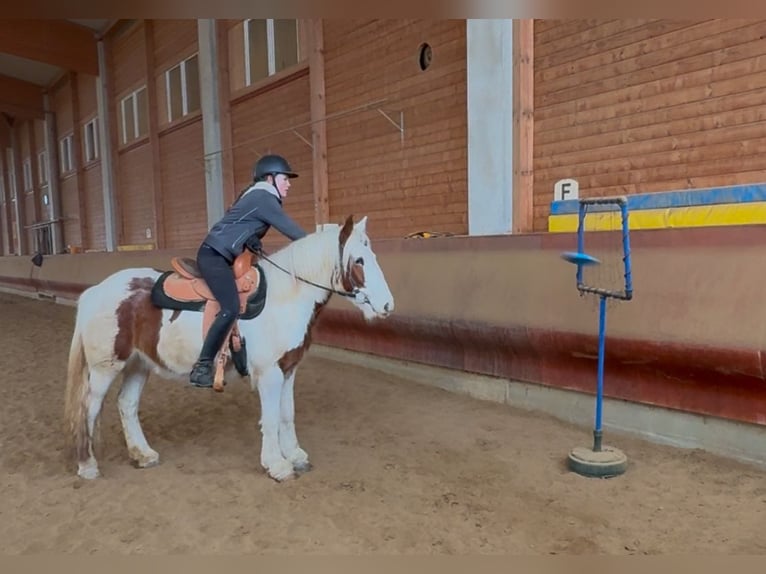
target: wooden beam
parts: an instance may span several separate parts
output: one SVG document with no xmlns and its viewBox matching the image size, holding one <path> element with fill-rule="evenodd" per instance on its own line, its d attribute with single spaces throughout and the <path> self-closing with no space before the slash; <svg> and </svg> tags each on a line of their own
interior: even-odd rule
<svg viewBox="0 0 766 574">
<path fill-rule="evenodd" d="M 534 216 L 533 205 L 534 182 L 533 159 L 534 103 L 534 61 L 533 57 L 534 43 L 534 19 L 514 19 L 513 26 L 513 145 L 514 155 L 512 227 L 513 233 L 529 233 L 533 231 Z"/>
<path fill-rule="evenodd" d="M 83 251 L 90 246 L 87 243 L 88 239 L 87 234 L 87 206 L 83 164 L 81 120 L 79 88 L 76 73 L 70 71 L 69 78 L 69 82 L 71 98 L 73 129 L 72 153 L 75 166 L 75 173 L 78 203 L 78 210 L 80 237 L 80 246 Z"/>
<path fill-rule="evenodd" d="M 43 90 L 40 86 L 15 78 L 3 75 L 0 75 L 0 108 L 7 113 L 16 117 L 23 117 L 24 119 L 37 118 L 41 119 L 43 116 Z"/>
<path fill-rule="evenodd" d="M 225 22 L 216 19 L 217 46 L 218 88 L 219 122 L 220 122 L 222 155 L 222 172 L 224 189 L 229 191 L 224 192 L 225 206 L 230 206 L 239 194 L 235 186 L 233 143 L 232 127 L 231 122 L 229 59 L 228 27 Z"/>
<path fill-rule="evenodd" d="M 33 119 L 26 122 L 28 134 L 30 157 L 30 165 L 32 181 L 32 189 L 31 194 L 33 197 L 33 223 L 37 223 L 41 221 L 40 210 L 40 189 L 37 147 L 35 128 L 35 123 Z"/>
<path fill-rule="evenodd" d="M 144 23 L 145 49 L 146 83 L 148 102 L 148 120 L 149 142 L 152 158 L 152 190 L 151 194 L 154 214 L 153 229 L 153 241 L 157 249 L 163 249 L 166 244 L 162 195 L 161 160 L 159 130 L 158 106 L 157 87 L 155 69 L 155 44 L 153 20 L 146 19 Z"/>
<path fill-rule="evenodd" d="M 311 45 L 309 55 L 310 83 L 310 112 L 312 124 L 313 164 L 313 187 L 315 202 L 315 225 L 329 223 L 328 175 L 327 166 L 326 115 L 325 92 L 324 46 L 323 39 L 323 21 L 319 19 L 311 20 L 309 35 Z"/>
<path fill-rule="evenodd" d="M 23 184 L 23 170 L 21 158 L 20 122 L 13 121 L 10 127 L 11 144 L 13 168 L 13 174 L 15 193 L 15 201 L 11 202 L 15 213 L 16 238 L 16 255 L 23 255 L 28 253 L 27 231 L 24 228 L 26 220 L 26 214 L 25 209 L 26 205 Z"/>
<path fill-rule="evenodd" d="M 0 176 L 3 184 L 0 193 L 4 193 L 3 200 L 0 204 L 2 207 L 0 210 L 0 235 L 2 235 L 3 255 L 11 255 L 13 252 L 13 240 L 11 210 L 12 206 L 10 195 L 9 168 L 6 161 L 6 150 L 10 145 L 10 138 L 9 129 L 4 120 L 0 119 L 0 133 L 2 133 L 2 146 L 0 149 Z"/>
<path fill-rule="evenodd" d="M 87 29 L 65 20 L 27 19 L 15 19 L 11 20 L 0 20 L 0 51 L 32 60 L 43 62 L 75 72 L 98 75 L 98 66 L 95 34 Z"/>
</svg>

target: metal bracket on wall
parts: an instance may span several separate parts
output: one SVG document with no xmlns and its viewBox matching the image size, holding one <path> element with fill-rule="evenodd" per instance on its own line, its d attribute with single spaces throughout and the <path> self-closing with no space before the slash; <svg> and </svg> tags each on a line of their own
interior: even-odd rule
<svg viewBox="0 0 766 574">
<path fill-rule="evenodd" d="M 398 123 L 387 113 L 380 106 L 388 102 L 386 98 L 375 101 L 328 115 L 322 118 L 304 122 L 291 126 L 273 131 L 228 147 L 226 150 L 222 149 L 207 153 L 200 158 L 203 162 L 208 159 L 217 155 L 221 155 L 226 151 L 231 151 L 235 149 L 250 146 L 265 139 L 270 138 L 283 133 L 291 132 L 308 146 L 313 149 L 313 144 L 296 130 L 320 122 L 328 122 L 332 120 L 365 111 L 375 109 L 394 126 L 395 126 L 400 133 L 400 139 L 403 146 L 404 138 L 404 115 L 403 111 L 391 112 L 394 116 L 397 112 L 400 118 Z M 263 154 L 254 153 L 259 156 Z"/>
<path fill-rule="evenodd" d="M 292 133 L 307 145 L 307 146 L 313 150 L 314 147 L 312 143 L 298 132 L 297 130 L 293 129 L 292 128 Z"/>
<path fill-rule="evenodd" d="M 385 111 L 380 108 L 377 108 L 377 111 L 399 130 L 401 143 L 403 144 L 404 138 L 404 115 L 403 111 L 399 111 L 399 123 L 392 119 Z"/>
</svg>

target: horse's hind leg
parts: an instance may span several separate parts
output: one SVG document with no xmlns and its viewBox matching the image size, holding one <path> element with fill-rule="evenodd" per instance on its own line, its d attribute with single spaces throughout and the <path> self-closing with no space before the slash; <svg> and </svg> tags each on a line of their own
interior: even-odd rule
<svg viewBox="0 0 766 574">
<path fill-rule="evenodd" d="M 94 479 L 99 477 L 100 473 L 94 450 L 94 434 L 97 422 L 100 415 L 104 398 L 119 371 L 96 367 L 89 373 L 89 388 L 86 402 L 87 408 L 87 430 L 88 434 L 87 447 L 88 457 L 84 460 L 78 461 L 78 475 L 86 479 Z"/>
<path fill-rule="evenodd" d="M 294 423 L 294 388 L 295 370 L 286 375 L 282 388 L 280 409 L 281 413 L 279 431 L 279 441 L 281 450 L 284 457 L 291 462 L 295 471 L 299 473 L 309 471 L 311 467 L 307 453 L 299 446 Z"/>
<path fill-rule="evenodd" d="M 118 408 L 120 415 L 124 434 L 129 455 L 138 468 L 147 468 L 159 464 L 159 455 L 148 444 L 141 427 L 138 412 L 141 394 L 149 374 L 149 369 L 137 359 L 125 367 L 123 382 L 118 397 Z"/>
</svg>

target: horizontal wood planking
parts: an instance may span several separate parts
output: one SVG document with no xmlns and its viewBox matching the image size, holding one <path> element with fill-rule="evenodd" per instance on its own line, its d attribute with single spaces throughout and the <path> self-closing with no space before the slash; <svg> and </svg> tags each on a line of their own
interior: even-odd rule
<svg viewBox="0 0 766 574">
<path fill-rule="evenodd" d="M 765 26 L 761 23 L 743 27 L 728 21 L 724 23 L 713 22 L 695 25 L 682 30 L 686 40 L 679 44 L 677 37 L 680 31 L 674 33 L 668 32 L 640 43 L 632 51 L 624 50 L 617 56 L 611 53 L 603 53 L 557 68 L 554 75 L 551 70 L 537 70 L 537 78 L 544 83 L 546 91 L 536 100 L 536 106 L 540 108 L 571 99 L 574 91 L 581 98 L 623 87 L 628 87 L 667 77 L 672 77 L 750 56 L 747 52 L 748 44 L 754 42 L 759 43 Z M 647 47 L 650 43 L 655 48 L 647 53 Z M 573 83 L 574 74 L 579 81 Z"/>
<path fill-rule="evenodd" d="M 79 114 L 83 124 L 87 122 L 98 114 L 97 101 L 97 92 L 96 90 L 97 80 L 96 76 L 92 76 L 85 74 L 77 74 L 77 83 L 79 106 Z"/>
<path fill-rule="evenodd" d="M 143 24 L 138 24 L 127 33 L 113 39 L 113 45 L 111 51 L 111 69 L 114 95 L 117 99 L 116 103 L 119 111 L 119 101 L 129 92 L 141 86 L 146 81 L 145 34 Z"/>
<path fill-rule="evenodd" d="M 59 139 L 72 131 L 73 127 L 72 98 L 72 92 L 68 82 L 63 82 L 52 92 L 52 106 L 55 114 L 56 128 L 56 132 Z"/>
<path fill-rule="evenodd" d="M 15 125 L 19 128 L 17 131 L 18 142 L 20 147 L 20 157 L 22 164 L 31 155 L 29 130 L 30 120 L 25 120 Z M 23 183 L 23 176 L 22 178 L 22 185 Z"/>
<path fill-rule="evenodd" d="M 575 62 L 569 78 L 545 74 L 545 70 L 536 69 L 535 82 L 536 107 L 534 163 L 535 173 L 535 230 L 545 230 L 555 181 L 567 176 L 578 179 L 582 196 L 598 196 L 619 193 L 635 193 L 758 182 L 766 179 L 766 114 L 763 110 L 766 84 L 766 22 L 723 20 L 697 23 L 620 48 L 591 53 Z"/>
<path fill-rule="evenodd" d="M 61 203 L 64 231 L 63 235 L 65 245 L 72 245 L 82 247 L 84 239 L 81 235 L 77 181 L 76 176 L 69 176 L 62 180 L 60 184 Z"/>
<path fill-rule="evenodd" d="M 252 172 L 254 165 L 261 156 L 270 153 L 278 153 L 284 156 L 300 177 L 294 180 L 284 205 L 291 217 L 308 232 L 315 230 L 314 204 L 312 174 L 313 165 L 311 148 L 290 130 L 294 127 L 297 133 L 311 142 L 311 128 L 307 124 L 310 120 L 310 98 L 309 75 L 300 73 L 294 79 L 235 103 L 231 109 L 232 138 L 235 188 L 227 193 L 227 207 L 238 194 L 252 182 Z M 266 247 L 273 245 L 273 241 L 283 241 L 280 232 L 272 229 L 263 241 Z"/>
<path fill-rule="evenodd" d="M 202 121 L 198 120 L 181 128 L 160 136 L 161 178 L 161 197 L 164 225 L 165 247 L 170 248 L 188 248 L 197 247 L 207 233 L 207 213 L 203 149 Z"/>
<path fill-rule="evenodd" d="M 24 193 L 22 196 L 25 203 L 25 225 L 29 225 L 36 223 L 35 218 L 35 193 Z M 34 244 L 32 240 L 33 233 L 32 229 L 24 232 L 28 233 L 28 243 L 30 250 L 33 249 Z"/>
<path fill-rule="evenodd" d="M 750 89 L 763 86 L 764 60 L 763 43 L 754 55 L 745 59 L 718 65 L 675 77 L 668 78 L 593 96 L 589 98 L 576 99 L 541 110 L 540 125 L 541 133 L 563 122 L 545 121 L 560 116 L 567 116 L 565 123 L 557 128 L 572 124 L 575 115 L 584 123 L 595 122 L 620 115 L 627 115 L 651 109 L 657 109 L 672 105 L 704 100 L 710 97 L 735 93 L 743 89 Z M 544 113 L 556 108 L 555 117 Z"/>
<path fill-rule="evenodd" d="M 118 164 L 119 168 L 116 187 L 117 209 L 120 232 L 117 237 L 120 245 L 153 243 L 156 238 L 146 238 L 146 228 L 153 228 L 154 212 L 152 194 L 152 159 L 150 146 L 145 143 L 119 153 Z"/>
<path fill-rule="evenodd" d="M 105 222 L 103 204 L 103 195 L 101 169 L 100 161 L 92 164 L 83 170 L 85 201 L 85 208 L 87 224 L 86 227 L 86 236 L 83 247 L 86 249 L 97 250 L 103 250 L 106 248 L 105 231 Z"/>
<path fill-rule="evenodd" d="M 559 40 L 541 45 L 539 50 L 535 50 L 535 56 L 536 68 L 539 61 L 540 69 L 549 68 L 577 60 L 594 54 L 615 51 L 619 55 L 623 49 L 643 40 L 651 39 L 666 32 L 681 29 L 696 22 L 690 21 L 680 21 L 637 19 L 622 19 L 624 20 L 599 21 L 582 31 L 562 36 Z"/>
<path fill-rule="evenodd" d="M 680 135 L 703 128 L 708 129 L 731 126 L 741 123 L 749 123 L 748 117 L 759 117 L 761 110 L 766 102 L 766 90 L 759 89 L 745 91 L 729 96 L 710 98 L 704 101 L 669 107 L 640 114 L 600 122 L 595 130 L 590 125 L 561 130 L 561 139 L 557 139 L 551 134 L 540 134 L 545 143 L 535 142 L 535 157 L 548 157 L 553 153 L 562 154 L 608 147 L 654 139 L 672 135 Z"/>
<path fill-rule="evenodd" d="M 42 120 L 34 120 L 36 155 L 45 150 L 45 122 Z"/>
<path fill-rule="evenodd" d="M 154 73 L 163 74 L 169 68 L 176 65 L 183 59 L 197 51 L 198 36 L 197 21 L 192 19 L 157 19 L 152 21 L 154 28 L 154 41 L 155 45 L 154 54 L 156 68 Z"/>
<path fill-rule="evenodd" d="M 381 21 L 325 21 L 325 61 L 328 121 L 327 125 L 330 219 L 337 222 L 349 213 L 367 214 L 371 216 L 370 228 L 372 237 L 398 237 L 424 229 L 460 233 L 467 229 L 467 160 L 465 21 Z M 404 113 L 404 142 L 396 128 L 374 107 L 342 115 L 347 111 L 384 98 L 388 100 L 380 106 L 396 123 L 400 121 L 399 111 Z M 418 68 L 418 48 L 422 42 L 428 42 L 434 51 L 432 64 L 425 73 Z"/>
</svg>

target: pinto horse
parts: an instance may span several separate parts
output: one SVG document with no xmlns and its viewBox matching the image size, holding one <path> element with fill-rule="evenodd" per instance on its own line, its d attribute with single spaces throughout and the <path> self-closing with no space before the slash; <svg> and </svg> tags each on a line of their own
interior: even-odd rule
<svg viewBox="0 0 766 574">
<path fill-rule="evenodd" d="M 388 316 L 394 309 L 394 300 L 366 233 L 366 216 L 355 224 L 350 216 L 343 225 L 328 226 L 291 243 L 259 263 L 267 288 L 262 311 L 252 318 L 239 317 L 239 335 L 250 343 L 246 356 L 252 391 L 258 390 L 261 408 L 260 428 L 262 436 L 260 463 L 275 481 L 284 481 L 310 468 L 308 455 L 300 446 L 295 432 L 293 388 L 296 371 L 311 342 L 311 329 L 316 317 L 334 293 L 347 297 L 362 313 L 367 322 Z M 124 375 L 117 402 L 128 453 L 136 466 L 143 469 L 158 464 L 159 454 L 149 446 L 140 424 L 138 409 L 144 383 L 152 371 L 164 378 L 187 380 L 202 345 L 202 311 L 182 311 L 159 307 L 151 298 L 152 289 L 164 272 L 149 268 L 131 268 L 116 272 L 83 292 L 79 298 L 69 357 L 65 415 L 80 478 L 95 479 L 101 475 L 94 452 L 94 433 L 104 398 L 117 376 Z"/>
</svg>

